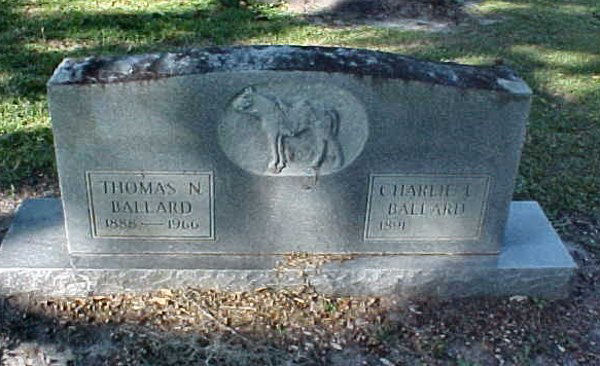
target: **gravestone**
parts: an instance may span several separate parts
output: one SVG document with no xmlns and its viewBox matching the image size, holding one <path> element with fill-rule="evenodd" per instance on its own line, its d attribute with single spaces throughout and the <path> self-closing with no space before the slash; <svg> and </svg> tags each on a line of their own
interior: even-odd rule
<svg viewBox="0 0 600 366">
<path fill-rule="evenodd" d="M 201 286 L 235 289 L 296 284 L 308 275 L 312 283 L 324 291 L 355 294 L 426 293 L 441 296 L 522 293 L 561 297 L 575 265 L 536 203 L 510 203 L 532 94 L 528 86 L 507 67 L 486 68 L 421 61 L 393 54 L 341 48 L 273 46 L 197 49 L 183 52 L 63 61 L 47 84 L 63 203 L 55 199 L 24 203 L 0 250 L 3 292 L 23 291 L 23 267 L 33 285 L 24 286 L 32 291 L 67 294 L 146 290 L 163 286 Z M 321 268 L 303 276 L 280 276 L 286 269 L 284 259 L 294 254 L 323 257 Z"/>
</svg>

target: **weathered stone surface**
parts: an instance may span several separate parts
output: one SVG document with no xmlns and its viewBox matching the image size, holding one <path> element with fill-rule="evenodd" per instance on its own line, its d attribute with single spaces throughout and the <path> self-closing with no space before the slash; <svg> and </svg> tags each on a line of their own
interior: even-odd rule
<svg viewBox="0 0 600 366">
<path fill-rule="evenodd" d="M 355 255 L 350 259 L 326 263 L 318 268 L 305 268 L 303 277 L 298 268 L 286 269 L 281 256 L 229 256 L 195 255 L 168 255 L 156 256 L 153 262 L 143 255 L 117 256 L 69 256 L 66 249 L 66 238 L 60 201 L 56 199 L 27 200 L 19 209 L 12 226 L 0 248 L 0 296 L 31 292 L 36 294 L 65 295 L 105 294 L 120 292 L 139 292 L 162 288 L 192 287 L 237 290 L 247 290 L 264 286 L 282 287 L 298 285 L 308 281 L 320 291 L 329 293 L 374 295 L 397 294 L 403 296 L 428 295 L 442 298 L 481 295 L 501 296 L 518 294 L 553 298 L 566 296 L 569 282 L 576 265 L 536 202 L 512 202 L 503 248 L 500 256 L 404 255 L 374 256 L 370 255 Z"/>
<path fill-rule="evenodd" d="M 212 254 L 217 262 L 231 262 L 235 256 L 297 252 L 363 254 L 441 253 L 446 254 L 495 254 L 499 253 L 523 139 L 531 92 L 525 83 L 507 68 L 486 68 L 421 61 L 393 54 L 341 48 L 266 46 L 203 49 L 176 53 L 63 61 L 49 83 L 49 96 L 70 254 Z"/>
<path fill-rule="evenodd" d="M 398 79 L 431 83 L 464 88 L 488 89 L 515 94 L 531 94 L 529 88 L 510 68 L 501 66 L 491 67 L 480 67 L 450 63 L 430 62 L 396 54 L 359 49 L 307 46 L 238 46 L 236 47 L 214 47 L 203 49 L 195 49 L 174 53 L 159 53 L 131 56 L 101 57 L 90 57 L 83 59 L 65 59 L 58 67 L 49 81 L 49 85 L 87 84 L 100 84 L 157 79 L 167 77 L 225 72 L 270 71 L 294 71 L 340 73 L 389 79 Z"/>
</svg>

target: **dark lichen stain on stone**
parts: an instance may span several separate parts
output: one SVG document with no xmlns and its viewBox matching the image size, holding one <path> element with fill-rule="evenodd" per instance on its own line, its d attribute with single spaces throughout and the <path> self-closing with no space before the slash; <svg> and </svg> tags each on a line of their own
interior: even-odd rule
<svg viewBox="0 0 600 366">
<path fill-rule="evenodd" d="M 143 55 L 114 57 L 91 57 L 83 59 L 65 59 L 57 69 L 48 85 L 73 84 L 101 84 L 154 79 L 166 77 L 217 72 L 262 71 L 303 71 L 343 73 L 380 78 L 411 80 L 451 86 L 465 89 L 469 88 L 495 90 L 505 92 L 510 92 L 498 83 L 498 79 L 520 82 L 514 71 L 504 66 L 479 67 L 448 63 L 424 61 L 396 54 L 367 50 L 335 47 L 267 46 L 237 46 L 194 49 L 173 53 L 156 53 Z"/>
</svg>

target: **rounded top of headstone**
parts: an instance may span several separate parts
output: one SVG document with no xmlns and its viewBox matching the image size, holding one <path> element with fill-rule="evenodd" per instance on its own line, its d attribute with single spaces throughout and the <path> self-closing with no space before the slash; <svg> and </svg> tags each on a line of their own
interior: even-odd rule
<svg viewBox="0 0 600 366">
<path fill-rule="evenodd" d="M 174 76 L 220 72 L 283 71 L 303 71 L 341 73 L 378 78 L 409 80 L 443 85 L 465 89 L 487 89 L 517 95 L 529 96 L 531 91 L 525 82 L 510 68 L 503 66 L 484 67 L 426 61 L 396 54 L 369 50 L 335 47 L 294 46 L 249 46 L 215 47 L 200 49 L 192 49 L 179 52 L 155 53 L 139 55 L 104 57 L 89 57 L 81 59 L 65 59 L 57 68 L 47 84 L 52 85 L 81 84 L 101 84 L 155 79 Z"/>
</svg>

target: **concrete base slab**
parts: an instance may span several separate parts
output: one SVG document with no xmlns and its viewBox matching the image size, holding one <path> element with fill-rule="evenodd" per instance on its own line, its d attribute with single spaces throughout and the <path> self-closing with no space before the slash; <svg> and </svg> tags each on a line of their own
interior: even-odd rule
<svg viewBox="0 0 600 366">
<path fill-rule="evenodd" d="M 39 295 L 56 295 L 79 296 L 83 295 L 149 291 L 161 288 L 177 288 L 186 287 L 245 290 L 266 286 L 280 288 L 309 283 L 322 292 L 349 295 L 387 295 L 416 296 L 423 295 L 443 298 L 485 295 L 526 295 L 553 298 L 565 297 L 568 293 L 568 285 L 577 266 L 536 202 L 515 202 L 511 204 L 503 248 L 499 256 L 411 255 L 357 255 L 288 261 L 284 256 L 268 255 L 141 255 L 101 256 L 97 255 L 69 256 L 67 252 L 62 207 L 60 199 L 35 199 L 26 201 L 20 206 L 12 225 L 0 247 L 0 295 L 31 293 Z"/>
</svg>

